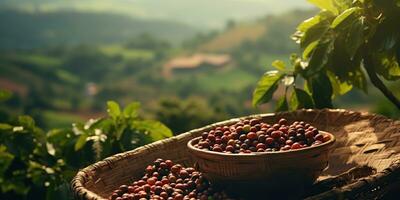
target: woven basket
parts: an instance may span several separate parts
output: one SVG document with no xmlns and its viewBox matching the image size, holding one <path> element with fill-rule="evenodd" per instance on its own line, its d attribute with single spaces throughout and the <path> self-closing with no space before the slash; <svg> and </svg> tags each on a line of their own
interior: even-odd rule
<svg viewBox="0 0 400 200">
<path fill-rule="evenodd" d="M 301 149 L 288 151 L 266 152 L 257 152 L 250 154 L 229 154 L 200 149 L 193 146 L 202 138 L 200 137 L 196 138 L 188 142 L 188 147 L 189 151 L 196 161 L 195 164 L 196 168 L 204 174 L 213 184 L 220 185 L 229 190 L 230 193 L 242 194 L 241 196 L 248 194 L 265 193 L 267 189 L 269 192 L 276 191 L 280 189 L 293 191 L 294 189 L 301 190 L 306 187 L 311 186 L 316 180 L 324 169 L 328 167 L 329 154 L 335 142 L 335 137 L 329 133 L 323 131 L 319 131 L 320 133 L 329 134 L 332 139 L 320 145 L 308 147 Z"/>
<path fill-rule="evenodd" d="M 373 167 L 377 173 L 368 177 L 356 179 L 349 184 L 345 182 L 338 187 L 321 190 L 317 189 L 310 192 L 308 199 L 332 199 L 336 198 L 357 197 L 361 199 L 374 198 L 385 193 L 399 189 L 400 177 L 400 133 L 400 121 L 389 119 L 379 115 L 342 110 L 323 109 L 325 110 L 297 110 L 299 111 L 255 115 L 247 117 L 261 117 L 264 121 L 272 123 L 283 117 L 290 121 L 301 120 L 311 124 L 321 130 L 328 131 L 336 136 L 336 146 L 330 156 L 330 166 L 319 179 L 323 187 L 332 183 L 326 180 L 340 181 L 355 178 L 354 174 L 349 178 L 341 176 L 335 179 L 329 179 L 329 177 L 340 175 L 355 167 L 367 165 Z M 187 132 L 183 134 L 147 145 L 128 152 L 117 154 L 87 167 L 79 171 L 72 181 L 72 187 L 77 199 L 106 199 L 114 189 L 120 185 L 129 183 L 143 175 L 143 168 L 157 158 L 167 158 L 191 167 L 194 163 L 193 158 L 189 155 L 186 143 L 191 139 L 199 136 L 203 132 L 219 126 L 238 122 L 239 118 L 217 123 Z"/>
</svg>

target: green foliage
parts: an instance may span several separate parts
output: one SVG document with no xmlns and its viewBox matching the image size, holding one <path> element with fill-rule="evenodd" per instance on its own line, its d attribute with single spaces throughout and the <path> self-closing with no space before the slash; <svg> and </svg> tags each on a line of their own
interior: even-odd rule
<svg viewBox="0 0 400 200">
<path fill-rule="evenodd" d="M 272 98 L 273 93 L 277 90 L 278 86 L 278 82 L 283 78 L 283 74 L 278 71 L 270 71 L 266 73 L 265 73 L 258 83 L 256 88 L 253 94 L 253 105 L 255 105 L 267 102 Z"/>
<path fill-rule="evenodd" d="M 299 24 L 296 31 L 292 37 L 300 46 L 301 51 L 301 57 L 295 54 L 291 55 L 291 67 L 284 68 L 282 61 L 276 61 L 271 64 L 280 72 L 273 72 L 275 78 L 267 85 L 265 74 L 259 82 L 266 84 L 258 84 L 253 95 L 253 104 L 256 105 L 264 103 L 270 100 L 273 93 L 277 87 L 277 82 L 273 81 L 283 76 L 291 76 L 295 79 L 291 84 L 283 83 L 287 90 L 293 90 L 290 100 L 289 107 L 285 106 L 285 99 L 281 98 L 278 103 L 278 110 L 305 108 L 332 108 L 332 98 L 342 95 L 355 88 L 361 89 L 367 93 L 365 70 L 369 75 L 373 84 L 383 92 L 387 97 L 391 95 L 385 89 L 385 85 L 377 78 L 370 77 L 378 75 L 389 81 L 394 81 L 400 79 L 399 53 L 400 49 L 400 12 L 400 7 L 395 0 L 380 1 L 376 0 L 355 1 L 345 0 L 308 0 L 321 9 L 319 13 Z M 393 96 L 392 102 L 400 107 L 400 102 Z M 304 82 L 303 90 L 296 84 Z"/>
<path fill-rule="evenodd" d="M 12 95 L 11 92 L 10 92 L 6 90 L 0 90 L 0 102 L 6 101 L 6 100 L 10 99 Z"/>
<path fill-rule="evenodd" d="M 35 122 L 30 116 L 20 116 L 16 119 L 5 123 L 0 123 L 0 192 L 5 199 L 72 199 L 69 189 L 69 183 L 77 170 L 96 161 L 120 152 L 130 150 L 157 140 L 172 136 L 172 132 L 164 125 L 157 121 L 143 119 L 138 115 L 139 103 L 133 102 L 121 110 L 120 106 L 112 101 L 107 102 L 109 116 L 90 120 L 85 123 L 74 123 L 72 129 L 54 129 L 46 132 L 36 126 Z"/>
<path fill-rule="evenodd" d="M 302 108 L 313 108 L 314 106 L 314 104 L 312 98 L 308 93 L 301 89 L 295 88 L 294 88 L 292 92 L 292 94 L 290 98 L 290 106 L 291 110 L 294 110 Z"/>
<path fill-rule="evenodd" d="M 203 126 L 218 121 L 228 118 L 223 114 L 230 109 L 229 107 L 220 109 L 215 105 L 219 104 L 217 100 L 212 103 L 208 103 L 201 99 L 197 98 L 191 98 L 185 101 L 181 101 L 174 99 L 169 98 L 167 99 L 162 99 L 159 104 L 160 104 L 155 114 L 157 119 L 164 123 L 170 128 L 172 129 L 174 133 L 179 134 L 189 130 Z M 231 99 L 225 99 L 226 96 L 222 95 L 224 99 L 221 101 L 228 101 Z M 236 102 L 232 106 L 237 106 Z M 154 124 L 148 126 L 158 126 Z M 213 104 L 215 107 L 208 106 Z M 161 126 L 159 130 L 163 130 Z M 221 113 L 221 110 L 226 111 Z M 152 130 L 158 130 L 157 128 Z M 147 127 L 147 125 L 142 127 Z"/>
</svg>

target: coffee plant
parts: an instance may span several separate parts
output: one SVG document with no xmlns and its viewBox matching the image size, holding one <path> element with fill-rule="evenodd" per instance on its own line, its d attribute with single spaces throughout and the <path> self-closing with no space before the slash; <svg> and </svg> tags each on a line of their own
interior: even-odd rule
<svg viewBox="0 0 400 200">
<path fill-rule="evenodd" d="M 96 161 L 117 153 L 133 149 L 157 140 L 172 136 L 172 132 L 164 125 L 157 121 L 142 119 L 138 113 L 140 105 L 136 102 L 129 104 L 123 110 L 116 102 L 108 101 L 107 106 L 108 116 L 91 120 L 85 123 L 76 123 L 69 129 L 56 129 L 46 132 L 35 125 L 35 121 L 30 116 L 22 116 L 12 117 L 5 123 L 0 123 L 0 193 L 3 199 L 72 199 L 69 183 L 78 170 Z M 2 91 L 0 95 L 0 100 L 8 98 L 9 94 Z"/>
<path fill-rule="evenodd" d="M 266 72 L 259 81 L 253 95 L 253 105 L 263 104 L 271 100 L 279 85 L 283 85 L 285 89 L 284 95 L 278 100 L 276 111 L 293 110 L 301 108 L 332 108 L 332 98 L 342 95 L 355 88 L 367 92 L 367 76 L 373 85 L 381 91 L 396 107 L 400 110 L 400 100 L 385 86 L 385 81 L 395 81 L 400 79 L 400 0 L 308 0 L 313 4 L 320 8 L 319 13 L 299 24 L 292 38 L 300 47 L 300 54 L 291 54 L 290 59 L 290 66 L 286 66 L 284 62 L 279 60 L 273 62 L 272 64 L 277 70 Z"/>
</svg>

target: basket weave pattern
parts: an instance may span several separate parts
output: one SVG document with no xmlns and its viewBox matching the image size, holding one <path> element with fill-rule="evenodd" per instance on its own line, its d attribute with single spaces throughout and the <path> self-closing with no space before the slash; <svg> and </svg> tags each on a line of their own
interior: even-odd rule
<svg viewBox="0 0 400 200">
<path fill-rule="evenodd" d="M 367 165 L 376 168 L 378 172 L 387 168 L 395 161 L 400 159 L 400 121 L 389 119 L 383 116 L 338 109 L 326 109 L 322 110 L 300 110 L 292 112 L 286 112 L 254 115 L 243 118 L 254 117 L 261 117 L 265 122 L 273 123 L 283 117 L 292 122 L 296 120 L 301 120 L 311 124 L 319 129 L 332 133 L 336 136 L 336 146 L 330 156 L 330 164 L 329 169 L 324 172 L 320 179 L 327 176 L 334 176 L 344 172 L 356 166 Z M 114 155 L 101 161 L 87 167 L 79 171 L 72 182 L 72 187 L 76 197 L 80 199 L 102 199 L 107 198 L 114 189 L 120 185 L 129 183 L 140 177 L 143 173 L 143 168 L 157 158 L 161 158 L 170 159 L 177 163 L 181 163 L 188 166 L 193 165 L 193 160 L 190 156 L 186 144 L 191 139 L 201 135 L 201 133 L 221 125 L 229 125 L 238 122 L 241 118 L 236 118 L 196 129 L 174 137 L 143 146 L 134 150 Z"/>
</svg>

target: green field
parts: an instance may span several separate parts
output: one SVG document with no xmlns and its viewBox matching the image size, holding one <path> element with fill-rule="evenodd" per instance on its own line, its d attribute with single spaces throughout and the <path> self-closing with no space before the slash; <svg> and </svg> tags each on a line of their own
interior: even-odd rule
<svg viewBox="0 0 400 200">
<path fill-rule="evenodd" d="M 221 71 L 202 76 L 197 76 L 197 82 L 204 91 L 209 91 L 214 92 L 223 90 L 230 91 L 239 91 L 250 85 L 254 85 L 258 77 L 255 76 L 241 69 L 232 69 L 228 71 Z"/>
<path fill-rule="evenodd" d="M 85 121 L 85 119 L 81 116 L 76 114 L 68 113 L 63 112 L 46 110 L 47 111 L 42 111 L 43 116 L 43 120 L 45 121 L 47 128 L 51 129 L 54 128 L 70 128 L 72 123 L 81 122 Z"/>
<path fill-rule="evenodd" d="M 123 59 L 128 59 L 126 60 L 142 58 L 145 59 L 152 59 L 154 55 L 154 52 L 149 50 L 135 49 L 126 48 L 121 45 L 107 45 L 105 46 L 101 46 L 100 49 L 103 53 L 109 56 L 117 56 L 119 55 L 123 57 Z"/>
</svg>

